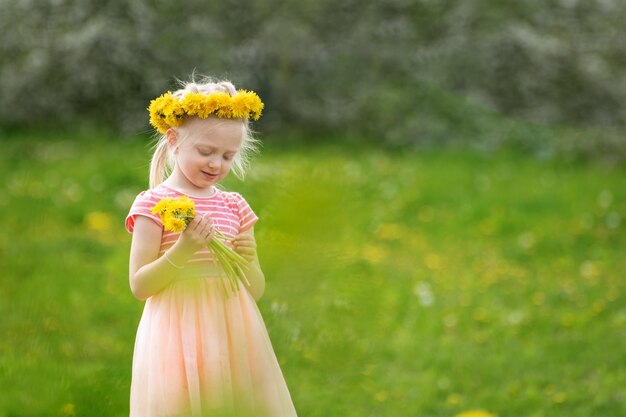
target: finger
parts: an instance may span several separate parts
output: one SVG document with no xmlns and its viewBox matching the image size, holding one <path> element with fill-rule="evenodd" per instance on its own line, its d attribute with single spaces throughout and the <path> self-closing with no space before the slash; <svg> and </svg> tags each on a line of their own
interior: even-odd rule
<svg viewBox="0 0 626 417">
<path fill-rule="evenodd" d="M 235 247 L 238 251 L 243 252 L 257 251 L 256 250 L 256 248 L 253 248 L 248 246 L 242 245 L 244 246 L 240 245 Z"/>
<path fill-rule="evenodd" d="M 241 247 L 239 248 L 238 248 L 237 252 L 243 255 L 248 255 L 252 256 L 255 252 L 252 248 L 249 248 Z"/>
<path fill-rule="evenodd" d="M 255 241 L 255 239 L 250 236 L 240 236 L 242 237 L 237 237 L 236 236 L 235 241 L 240 242 L 247 242 L 254 243 Z"/>
<path fill-rule="evenodd" d="M 209 226 L 207 229 L 207 239 L 209 239 L 213 238 L 216 232 L 216 230 L 214 226 L 210 225 Z"/>
<path fill-rule="evenodd" d="M 235 245 L 237 247 L 248 248 L 252 249 L 256 249 L 256 244 L 252 242 L 236 242 Z"/>
<path fill-rule="evenodd" d="M 208 217 L 204 216 L 200 219 L 199 223 L 202 227 L 206 227 L 207 225 L 211 224 L 211 220 Z"/>
<path fill-rule="evenodd" d="M 189 226 L 192 226 L 191 229 L 200 233 L 203 233 L 203 230 L 209 220 L 207 218 L 206 214 L 202 215 L 197 215 L 190 224 Z M 192 225 L 193 222 L 193 227 Z"/>
<path fill-rule="evenodd" d="M 242 257 L 248 261 L 251 262 L 254 260 L 254 255 L 246 253 L 242 254 Z"/>
<path fill-rule="evenodd" d="M 201 217 L 199 216 L 195 216 L 186 228 L 192 231 L 193 231 L 197 229 L 201 221 Z"/>
</svg>

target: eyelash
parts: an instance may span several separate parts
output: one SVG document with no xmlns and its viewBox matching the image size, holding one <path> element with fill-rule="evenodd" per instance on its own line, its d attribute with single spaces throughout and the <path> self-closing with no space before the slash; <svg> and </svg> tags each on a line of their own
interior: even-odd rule
<svg viewBox="0 0 626 417">
<path fill-rule="evenodd" d="M 207 153 L 201 152 L 199 153 L 203 156 L 210 156 L 211 154 L 212 153 Z M 233 158 L 231 157 L 224 157 L 225 160 L 229 161 Z"/>
</svg>

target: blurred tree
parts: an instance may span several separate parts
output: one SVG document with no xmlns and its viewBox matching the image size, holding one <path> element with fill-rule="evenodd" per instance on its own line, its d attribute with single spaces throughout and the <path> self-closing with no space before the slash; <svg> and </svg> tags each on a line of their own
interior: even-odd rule
<svg viewBox="0 0 626 417">
<path fill-rule="evenodd" d="M 476 133 L 479 116 L 466 120 L 475 105 L 453 97 L 450 91 L 501 112 L 533 121 L 570 124 L 577 126 L 623 126 L 625 120 L 626 83 L 622 82 L 626 65 L 626 44 L 618 41 L 622 21 L 626 20 L 626 3 L 613 0 L 592 1 L 557 0 L 504 3 L 494 0 L 382 0 L 370 3 L 353 0 L 304 0 L 297 2 L 262 0 L 251 2 L 189 0 L 177 4 L 161 0 L 106 1 L 52 0 L 11 2 L 0 0 L 0 54 L 0 125 L 78 121 L 82 118 L 97 120 L 124 131 L 148 131 L 146 107 L 150 99 L 174 87 L 174 77 L 185 79 L 194 68 L 200 73 L 231 79 L 238 86 L 258 91 L 268 106 L 261 123 L 268 129 L 296 128 L 317 132 L 334 132 L 373 136 L 396 144 L 447 140 L 450 136 Z"/>
</svg>

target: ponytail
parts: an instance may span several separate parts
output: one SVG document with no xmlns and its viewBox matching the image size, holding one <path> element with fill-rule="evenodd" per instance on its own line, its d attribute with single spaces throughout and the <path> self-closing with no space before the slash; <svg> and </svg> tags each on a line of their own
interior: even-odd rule
<svg viewBox="0 0 626 417">
<path fill-rule="evenodd" d="M 169 174 L 172 168 L 169 160 L 168 151 L 168 144 L 166 135 L 161 135 L 154 147 L 154 151 L 150 166 L 149 187 L 153 188 L 162 183 Z"/>
</svg>

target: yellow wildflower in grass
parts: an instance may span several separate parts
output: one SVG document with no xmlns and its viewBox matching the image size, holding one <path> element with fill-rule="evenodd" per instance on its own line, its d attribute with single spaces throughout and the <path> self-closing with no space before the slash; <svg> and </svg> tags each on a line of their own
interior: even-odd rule
<svg viewBox="0 0 626 417">
<path fill-rule="evenodd" d="M 430 253 L 426 255 L 424 262 L 428 269 L 435 270 L 440 269 L 441 265 L 441 257 L 438 255 L 434 253 Z"/>
<path fill-rule="evenodd" d="M 112 219 L 110 215 L 103 212 L 96 211 L 88 214 L 85 218 L 84 222 L 88 229 L 98 231 L 106 231 L 110 229 L 112 224 Z"/>
<path fill-rule="evenodd" d="M 389 395 L 387 391 L 386 390 L 383 390 L 376 392 L 374 395 L 375 400 L 381 402 L 382 402 L 388 399 Z"/>
<path fill-rule="evenodd" d="M 495 415 L 487 412 L 483 410 L 472 410 L 470 411 L 463 412 L 461 413 L 456 415 L 455 417 L 498 417 Z"/>
<path fill-rule="evenodd" d="M 237 292 L 239 288 L 238 279 L 242 279 L 248 285 L 250 285 L 242 269 L 248 265 L 247 260 L 224 244 L 220 239 L 227 240 L 234 240 L 225 236 L 217 229 L 215 229 L 215 237 L 209 242 L 208 247 L 218 271 L 221 275 L 220 269 L 217 263 L 221 266 L 232 286 Z M 194 201 L 184 195 L 177 198 L 165 198 L 156 203 L 151 209 L 152 212 L 160 215 L 165 230 L 177 232 L 182 232 L 193 219 L 196 214 Z M 225 284 L 223 287 L 226 292 Z"/>
<path fill-rule="evenodd" d="M 446 403 L 450 405 L 455 405 L 459 404 L 462 398 L 459 394 L 455 393 L 450 393 L 452 394 L 449 394 L 446 400 Z"/>
<path fill-rule="evenodd" d="M 75 416 L 75 405 L 71 403 L 66 403 L 61 407 L 59 415 L 66 417 L 70 417 Z"/>
<path fill-rule="evenodd" d="M 405 229 L 401 226 L 397 224 L 393 223 L 383 223 L 378 226 L 376 233 L 376 238 L 383 240 L 398 240 L 405 236 Z"/>
<path fill-rule="evenodd" d="M 560 404 L 564 403 L 567 399 L 567 394 L 563 392 L 557 392 L 553 397 L 553 401 L 558 404 Z"/>
<path fill-rule="evenodd" d="M 371 264 L 378 264 L 382 262 L 385 258 L 385 251 L 381 247 L 369 244 L 368 244 L 363 247 L 362 252 L 362 259 Z"/>
</svg>

